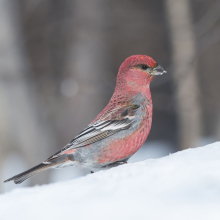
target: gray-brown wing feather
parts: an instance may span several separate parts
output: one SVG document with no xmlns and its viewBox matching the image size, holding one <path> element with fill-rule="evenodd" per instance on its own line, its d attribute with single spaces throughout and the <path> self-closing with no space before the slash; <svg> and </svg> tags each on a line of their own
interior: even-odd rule
<svg viewBox="0 0 220 220">
<path fill-rule="evenodd" d="M 120 131 L 130 128 L 134 121 L 136 109 L 140 108 L 139 107 L 138 105 L 129 105 L 127 106 L 123 106 L 122 108 L 118 109 L 117 108 L 117 112 L 113 112 L 114 118 L 113 120 L 108 120 L 104 121 L 104 120 L 91 124 L 78 135 L 68 144 L 60 151 L 55 154 L 49 158 L 47 159 L 49 160 L 59 155 L 59 154 L 69 150 L 85 146 L 96 142 L 106 138 Z"/>
</svg>

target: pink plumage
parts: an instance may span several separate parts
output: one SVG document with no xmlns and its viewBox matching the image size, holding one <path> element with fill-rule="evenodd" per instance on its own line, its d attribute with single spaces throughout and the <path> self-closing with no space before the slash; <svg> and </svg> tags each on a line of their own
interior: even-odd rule
<svg viewBox="0 0 220 220">
<path fill-rule="evenodd" d="M 88 169 L 92 172 L 97 170 L 122 164 L 126 162 L 143 144 L 147 138 L 151 128 L 152 120 L 152 101 L 150 89 L 150 83 L 155 75 L 161 75 L 166 72 L 164 69 L 151 58 L 145 55 L 135 55 L 126 59 L 119 68 L 115 90 L 113 95 L 108 104 L 104 109 L 88 127 L 86 128 L 61 150 L 42 163 L 32 168 L 5 181 L 6 182 L 13 180 L 17 185 L 26 179 L 38 173 L 51 168 L 55 168 L 78 165 Z"/>
</svg>

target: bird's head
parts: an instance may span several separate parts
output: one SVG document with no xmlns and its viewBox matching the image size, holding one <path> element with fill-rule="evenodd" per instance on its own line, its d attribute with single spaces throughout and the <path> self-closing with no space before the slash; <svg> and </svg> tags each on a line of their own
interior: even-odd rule
<svg viewBox="0 0 220 220">
<path fill-rule="evenodd" d="M 163 67 L 156 62 L 150 57 L 145 55 L 135 55 L 128 57 L 120 66 L 117 80 L 117 84 L 127 84 L 136 87 L 142 86 L 149 85 L 155 75 L 161 75 L 166 72 Z"/>
</svg>

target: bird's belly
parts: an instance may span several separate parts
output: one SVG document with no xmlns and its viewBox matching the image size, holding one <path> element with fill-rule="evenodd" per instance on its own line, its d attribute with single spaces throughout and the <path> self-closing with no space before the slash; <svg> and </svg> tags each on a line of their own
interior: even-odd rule
<svg viewBox="0 0 220 220">
<path fill-rule="evenodd" d="M 103 166 L 113 163 L 117 161 L 122 161 L 122 160 L 130 157 L 135 153 L 136 153 L 146 140 L 150 130 L 150 128 L 146 126 L 143 126 L 143 128 L 126 137 L 122 139 L 112 140 L 104 146 L 101 147 L 97 153 L 94 158 L 97 163 L 102 166 L 105 165 Z"/>
</svg>

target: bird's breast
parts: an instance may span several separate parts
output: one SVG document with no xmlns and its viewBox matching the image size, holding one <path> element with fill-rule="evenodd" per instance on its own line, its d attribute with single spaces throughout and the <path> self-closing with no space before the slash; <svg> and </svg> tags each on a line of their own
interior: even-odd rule
<svg viewBox="0 0 220 220">
<path fill-rule="evenodd" d="M 152 114 L 151 110 L 153 110 L 149 107 L 143 107 L 142 112 L 140 121 L 138 122 L 138 126 L 136 127 L 131 128 L 131 133 L 125 130 L 126 131 L 119 132 L 117 138 L 112 138 L 107 141 L 106 141 L 105 145 L 100 148 L 98 153 L 96 155 L 95 159 L 99 165 L 100 164 L 105 165 L 131 157 L 133 154 L 137 152 L 144 143 L 148 136 L 151 128 L 152 120 Z"/>
</svg>

